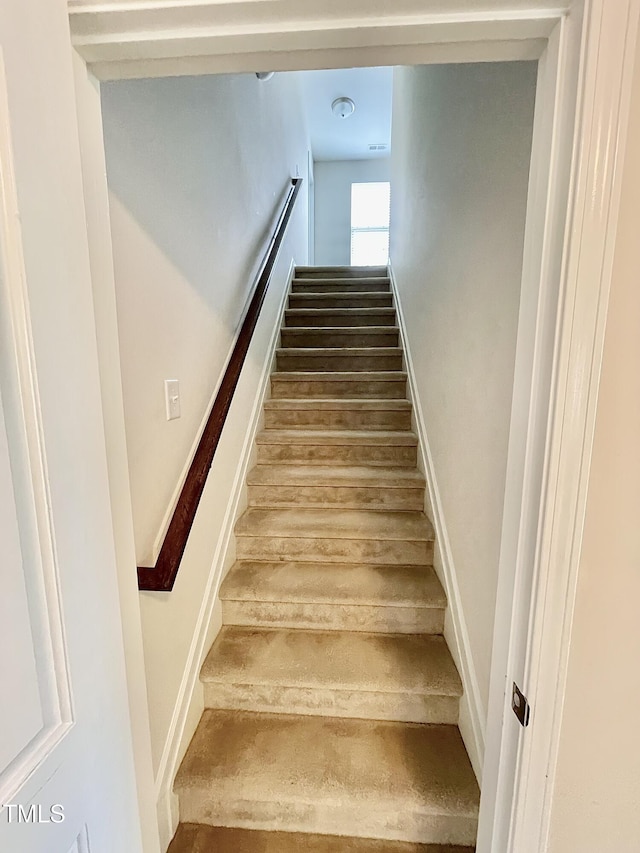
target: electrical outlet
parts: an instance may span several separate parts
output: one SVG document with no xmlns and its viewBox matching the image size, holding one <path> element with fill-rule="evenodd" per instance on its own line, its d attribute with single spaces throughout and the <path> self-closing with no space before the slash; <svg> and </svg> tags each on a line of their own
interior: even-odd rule
<svg viewBox="0 0 640 853">
<path fill-rule="evenodd" d="M 179 381 L 176 379 L 169 380 L 165 380 L 165 396 L 166 414 L 167 420 L 177 419 L 181 416 L 180 403 Z"/>
</svg>

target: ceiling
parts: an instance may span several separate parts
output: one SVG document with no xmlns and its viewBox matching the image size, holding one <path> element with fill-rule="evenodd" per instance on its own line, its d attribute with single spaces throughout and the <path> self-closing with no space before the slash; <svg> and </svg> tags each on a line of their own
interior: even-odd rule
<svg viewBox="0 0 640 853">
<path fill-rule="evenodd" d="M 390 67 L 376 67 L 310 71 L 299 71 L 314 160 L 338 160 L 365 159 L 388 156 L 391 136 L 392 77 L 394 70 Z M 335 117 L 331 110 L 331 104 L 336 98 L 345 96 L 352 99 L 356 106 L 354 114 L 345 120 Z M 386 144 L 386 150 L 372 152 L 368 149 L 370 144 Z"/>
</svg>

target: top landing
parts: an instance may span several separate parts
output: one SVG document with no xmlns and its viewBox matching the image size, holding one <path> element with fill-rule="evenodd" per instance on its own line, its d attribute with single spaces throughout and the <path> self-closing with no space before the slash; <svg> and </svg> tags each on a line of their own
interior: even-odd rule
<svg viewBox="0 0 640 853">
<path fill-rule="evenodd" d="M 305 277 L 334 278 L 339 277 L 350 278 L 365 277 L 363 278 L 384 277 L 388 277 L 388 268 L 385 266 L 296 266 L 295 273 L 296 278 Z"/>
</svg>

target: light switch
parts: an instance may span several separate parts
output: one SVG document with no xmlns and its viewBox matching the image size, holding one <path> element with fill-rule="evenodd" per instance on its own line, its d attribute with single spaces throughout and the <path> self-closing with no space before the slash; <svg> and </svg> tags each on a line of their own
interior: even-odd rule
<svg viewBox="0 0 640 853">
<path fill-rule="evenodd" d="M 167 379 L 165 382 L 165 394 L 166 414 L 167 420 L 170 420 L 179 418 L 181 414 L 180 407 L 180 400 L 179 381 L 176 379 Z"/>
</svg>

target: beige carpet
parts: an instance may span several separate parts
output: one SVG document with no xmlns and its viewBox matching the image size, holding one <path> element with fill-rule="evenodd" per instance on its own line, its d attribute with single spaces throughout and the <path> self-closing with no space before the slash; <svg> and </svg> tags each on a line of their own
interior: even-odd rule
<svg viewBox="0 0 640 853">
<path fill-rule="evenodd" d="M 431 845 L 315 835 L 275 832 L 252 831 L 187 824 L 180 826 L 168 853 L 301 853 L 305 851 L 309 853 L 474 853 L 469 847 Z"/>
<path fill-rule="evenodd" d="M 476 840 L 479 790 L 457 726 L 462 685 L 442 634 L 447 600 L 432 566 L 434 531 L 424 512 L 425 481 L 417 466 L 417 447 L 389 278 L 383 268 L 298 268 L 292 287 L 256 452 L 257 463 L 247 479 L 248 507 L 235 526 L 237 560 L 220 589 L 224 625 L 201 671 L 206 709 L 175 780 L 182 822 L 170 853 L 294 853 L 470 853 Z"/>
</svg>

